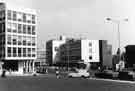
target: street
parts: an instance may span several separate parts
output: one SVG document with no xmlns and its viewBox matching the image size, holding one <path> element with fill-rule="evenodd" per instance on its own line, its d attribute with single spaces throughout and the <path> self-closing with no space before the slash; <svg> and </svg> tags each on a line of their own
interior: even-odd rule
<svg viewBox="0 0 135 91">
<path fill-rule="evenodd" d="M 124 83 L 111 81 L 95 80 L 91 79 L 75 78 L 64 78 L 58 79 L 54 76 L 50 76 L 46 75 L 47 76 L 34 76 L 36 77 L 31 76 L 19 77 L 14 77 L 0 78 L 0 91 L 134 91 L 135 89 L 135 84 L 128 83 Z"/>
</svg>

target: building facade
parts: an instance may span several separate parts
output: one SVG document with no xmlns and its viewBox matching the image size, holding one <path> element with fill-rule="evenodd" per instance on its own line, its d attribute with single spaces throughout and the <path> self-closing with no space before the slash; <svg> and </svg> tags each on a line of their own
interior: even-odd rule
<svg viewBox="0 0 135 91">
<path fill-rule="evenodd" d="M 66 40 L 64 36 L 60 36 L 60 39 L 56 40 L 50 40 L 46 42 L 46 62 L 50 65 L 54 64 L 58 61 L 60 60 L 60 55 L 58 51 L 59 51 L 61 45 L 65 44 L 66 42 Z"/>
<path fill-rule="evenodd" d="M 53 55 L 53 57 L 48 57 L 47 60 L 50 61 L 52 60 L 53 61 L 52 64 L 62 64 L 64 65 L 69 64 L 71 65 L 78 62 L 85 62 L 93 64 L 97 63 L 98 64 L 101 66 L 107 66 L 112 65 L 112 62 L 111 47 L 108 46 L 110 45 L 108 45 L 106 40 L 96 40 L 80 39 L 66 39 L 62 41 L 65 41 L 61 43 L 58 39 L 57 41 L 57 43 L 52 41 L 50 42 L 51 43 L 47 42 L 46 50 L 48 50 L 48 52 L 47 52 L 50 56 Z M 54 46 L 58 43 L 59 41 L 59 46 Z M 48 47 L 49 44 L 52 47 Z M 108 54 L 109 52 L 110 49 L 110 54 Z M 55 54 L 52 53 L 56 52 L 55 53 Z M 51 59 L 49 60 L 48 60 L 49 58 Z M 54 49 L 56 50 L 53 50 Z"/>
<path fill-rule="evenodd" d="M 18 8 L 9 7 L 8 4 L 4 3 L 0 3 L 0 61 L 2 61 L 4 62 L 3 67 L 8 70 L 16 71 L 19 73 L 26 73 L 33 72 L 34 68 L 34 61 L 36 58 L 36 52 L 37 48 L 36 43 L 37 38 L 36 31 L 36 12 L 35 10 Z"/>
</svg>

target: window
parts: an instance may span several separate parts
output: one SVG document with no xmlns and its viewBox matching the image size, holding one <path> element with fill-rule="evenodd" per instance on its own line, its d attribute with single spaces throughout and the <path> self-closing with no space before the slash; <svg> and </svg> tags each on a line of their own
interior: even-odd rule
<svg viewBox="0 0 135 91">
<path fill-rule="evenodd" d="M 31 37 L 28 37 L 27 43 L 28 41 L 28 46 L 31 46 Z"/>
<path fill-rule="evenodd" d="M 28 48 L 28 57 L 31 57 L 31 48 Z"/>
<path fill-rule="evenodd" d="M 23 33 L 26 34 L 26 25 L 23 25 Z"/>
<path fill-rule="evenodd" d="M 12 24 L 12 29 L 13 33 L 16 33 L 17 31 L 17 24 L 15 23 Z"/>
<path fill-rule="evenodd" d="M 8 15 L 7 16 L 8 20 L 11 20 L 11 10 L 8 10 Z"/>
<path fill-rule="evenodd" d="M 21 57 L 21 52 L 22 54 L 21 48 L 18 48 L 18 56 Z"/>
<path fill-rule="evenodd" d="M 90 48 L 92 45 L 91 41 L 89 44 Z"/>
<path fill-rule="evenodd" d="M 22 45 L 22 36 L 18 36 L 18 45 Z"/>
<path fill-rule="evenodd" d="M 26 14 L 23 14 L 23 22 L 26 22 Z"/>
<path fill-rule="evenodd" d="M 8 38 L 7 43 L 7 44 L 11 44 L 11 34 L 10 36 L 9 34 L 7 40 Z"/>
<path fill-rule="evenodd" d="M 9 57 L 11 57 L 11 47 L 8 47 L 8 52 L 7 50 L 8 56 Z"/>
<path fill-rule="evenodd" d="M 13 19 L 15 22 L 17 18 L 16 11 L 13 11 Z"/>
<path fill-rule="evenodd" d="M 26 45 L 26 36 L 23 36 L 23 45 Z"/>
<path fill-rule="evenodd" d="M 9 21 L 7 24 L 7 31 L 10 32 L 11 32 L 11 23 Z"/>
<path fill-rule="evenodd" d="M 57 47 L 55 47 L 55 51 L 58 51 L 59 48 Z"/>
<path fill-rule="evenodd" d="M 18 21 L 22 21 L 22 13 L 18 12 L 20 13 L 17 13 L 17 17 Z"/>
<path fill-rule="evenodd" d="M 35 57 L 36 56 L 35 53 L 36 52 L 34 47 L 33 49 L 32 47 L 32 57 Z"/>
<path fill-rule="evenodd" d="M 15 35 L 13 35 L 13 39 L 12 42 L 13 40 L 13 45 L 16 45 L 17 43 L 17 36 Z"/>
<path fill-rule="evenodd" d="M 22 25 L 20 24 L 18 24 L 18 33 L 22 33 L 21 29 L 22 27 Z"/>
<path fill-rule="evenodd" d="M 35 15 L 32 15 L 32 23 L 35 24 Z"/>
<path fill-rule="evenodd" d="M 17 48 L 13 47 L 13 57 L 16 57 L 17 55 L 16 49 Z"/>
<path fill-rule="evenodd" d="M 28 30 L 28 34 L 31 34 L 31 27 L 32 26 L 28 25 L 27 30 Z"/>
<path fill-rule="evenodd" d="M 36 43 L 35 37 L 32 37 L 32 46 L 35 46 L 36 45 L 35 41 Z"/>
<path fill-rule="evenodd" d="M 92 56 L 89 56 L 89 59 L 92 60 Z"/>
<path fill-rule="evenodd" d="M 92 48 L 90 48 L 89 51 L 89 53 L 92 53 Z"/>
<path fill-rule="evenodd" d="M 5 32 L 5 23 L 2 23 L 2 31 Z"/>
<path fill-rule="evenodd" d="M 26 57 L 26 48 L 23 48 L 23 57 Z"/>
<path fill-rule="evenodd" d="M 31 15 L 29 13 L 27 16 L 27 23 L 31 23 Z"/>
<path fill-rule="evenodd" d="M 32 26 L 32 35 L 35 35 L 35 26 Z"/>
</svg>

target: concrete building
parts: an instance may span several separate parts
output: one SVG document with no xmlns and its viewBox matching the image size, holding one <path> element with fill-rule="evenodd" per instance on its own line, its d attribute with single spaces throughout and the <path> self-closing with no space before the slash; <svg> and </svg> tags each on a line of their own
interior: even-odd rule
<svg viewBox="0 0 135 91">
<path fill-rule="evenodd" d="M 47 42 L 46 50 L 49 50 L 47 51 L 48 55 L 47 53 L 48 57 L 47 60 L 50 61 L 52 60 L 53 61 L 52 64 L 73 64 L 79 62 L 87 62 L 93 64 L 97 64 L 101 66 L 112 66 L 112 62 L 111 47 L 109 48 L 106 40 L 96 40 L 80 39 L 63 39 L 65 40 L 60 41 L 62 40 L 57 40 L 57 42 L 51 41 Z M 50 56 L 52 55 L 53 57 L 49 57 L 50 54 Z M 57 45 L 59 44 L 59 46 L 55 46 Z M 110 54 L 109 52 L 110 49 Z M 51 59 L 52 58 L 54 59 Z"/>
<path fill-rule="evenodd" d="M 33 72 L 34 66 L 34 61 L 36 58 L 36 49 L 37 51 L 36 44 L 37 37 L 36 32 L 36 12 L 35 10 L 20 8 L 19 7 L 17 8 L 10 7 L 8 4 L 3 2 L 4 3 L 0 3 L 0 61 L 2 61 L 4 62 L 3 66 L 5 69 L 15 71 L 19 73 L 20 74 L 25 73 L 29 72 L 27 73 Z"/>
<path fill-rule="evenodd" d="M 47 65 L 46 60 L 46 53 L 45 49 L 39 48 L 37 50 L 37 58 L 35 62 L 35 68 L 45 65 Z"/>
<path fill-rule="evenodd" d="M 50 40 L 46 42 L 46 61 L 49 65 L 53 65 L 54 64 L 58 61 L 60 60 L 60 59 L 59 55 L 60 57 L 58 50 L 59 52 L 59 49 L 61 45 L 66 43 L 66 40 L 64 36 L 60 36 L 60 39 L 56 40 L 57 39 L 53 40 Z"/>
</svg>

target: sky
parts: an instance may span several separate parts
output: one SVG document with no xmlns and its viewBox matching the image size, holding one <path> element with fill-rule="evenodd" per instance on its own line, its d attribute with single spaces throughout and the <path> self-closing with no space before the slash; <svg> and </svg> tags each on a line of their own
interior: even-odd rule
<svg viewBox="0 0 135 91">
<path fill-rule="evenodd" d="M 108 40 L 108 44 L 112 44 L 113 48 L 113 53 L 116 53 L 116 49 L 118 48 L 118 32 L 117 23 L 105 20 L 108 16 L 114 20 L 116 20 L 120 21 L 120 40 L 121 48 L 122 48 L 129 44 L 135 44 L 135 0 L 4 0 L 8 3 L 15 7 L 17 6 L 22 7 L 35 9 L 37 11 L 38 21 L 37 28 L 38 38 L 38 42 L 44 42 L 44 43 L 48 40 L 54 38 L 58 38 L 58 36 L 63 35 L 70 37 L 79 37 L 91 39 L 99 39 Z M 128 22 L 122 20 L 126 18 L 128 18 Z"/>
</svg>

